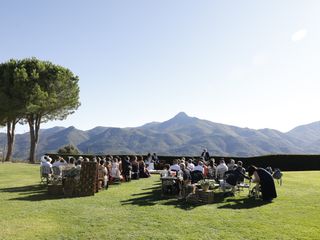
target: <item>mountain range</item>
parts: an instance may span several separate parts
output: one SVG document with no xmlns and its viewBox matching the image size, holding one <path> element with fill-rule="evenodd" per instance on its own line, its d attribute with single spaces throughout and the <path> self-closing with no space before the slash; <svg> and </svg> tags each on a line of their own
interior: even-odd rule
<svg viewBox="0 0 320 240">
<path fill-rule="evenodd" d="M 96 127 L 90 130 L 86 131 L 79 130 L 72 126 L 67 128 L 63 127 L 55 127 L 48 129 L 41 129 L 40 134 L 37 152 L 37 156 L 50 152 L 54 153 L 64 145 L 71 144 L 77 147 L 82 153 L 101 154 L 145 154 L 149 152 L 155 152 L 159 155 L 192 155 L 196 156 L 200 154 L 203 148 L 207 148 L 211 155 L 216 155 L 245 157 L 272 154 L 320 154 L 320 122 L 316 122 L 309 124 L 299 126 L 286 133 L 271 129 L 262 129 L 256 130 L 217 123 L 188 116 L 185 112 L 181 112 L 165 122 L 152 122 L 139 127 L 127 128 L 101 127 Z M 15 150 L 13 156 L 16 159 L 27 159 L 29 150 L 29 133 L 16 134 Z M 6 133 L 0 133 L 0 146 L 4 146 L 6 141 Z"/>
</svg>

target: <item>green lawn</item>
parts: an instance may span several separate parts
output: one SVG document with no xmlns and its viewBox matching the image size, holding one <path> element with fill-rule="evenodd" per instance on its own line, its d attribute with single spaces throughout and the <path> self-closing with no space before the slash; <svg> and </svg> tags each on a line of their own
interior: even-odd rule
<svg viewBox="0 0 320 240">
<path fill-rule="evenodd" d="M 114 186 L 91 197 L 73 198 L 63 198 L 48 196 L 43 188 L 39 186 L 39 166 L 26 164 L 0 164 L 0 239 L 163 239 L 284 239 L 319 239 L 320 233 L 320 205 L 319 201 L 320 191 L 320 171 L 298 172 L 285 172 L 283 186 L 277 185 L 278 198 L 271 203 L 265 204 L 261 201 L 247 198 L 247 191 L 235 197 L 223 198 L 217 197 L 215 203 L 206 205 L 190 205 L 172 198 L 161 198 L 159 176 Z"/>
</svg>

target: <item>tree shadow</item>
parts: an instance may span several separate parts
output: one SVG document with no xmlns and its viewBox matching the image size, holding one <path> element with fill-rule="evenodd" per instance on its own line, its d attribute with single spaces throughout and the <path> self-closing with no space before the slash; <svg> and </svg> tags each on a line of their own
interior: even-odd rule
<svg viewBox="0 0 320 240">
<path fill-rule="evenodd" d="M 36 184 L 38 185 L 31 185 L 18 187 L 4 188 L 0 189 L 0 192 L 10 193 L 14 193 L 19 195 L 19 197 L 12 198 L 7 200 L 33 201 L 54 200 L 64 198 L 64 196 L 62 195 L 52 195 L 48 194 L 47 187 L 48 186 Z"/>
<path fill-rule="evenodd" d="M 272 203 L 271 201 L 264 201 L 260 199 L 256 199 L 253 197 L 244 197 L 242 198 L 231 198 L 226 200 L 226 204 L 218 207 L 218 209 L 238 209 L 236 210 L 243 209 L 249 209 L 259 207 Z"/>
</svg>

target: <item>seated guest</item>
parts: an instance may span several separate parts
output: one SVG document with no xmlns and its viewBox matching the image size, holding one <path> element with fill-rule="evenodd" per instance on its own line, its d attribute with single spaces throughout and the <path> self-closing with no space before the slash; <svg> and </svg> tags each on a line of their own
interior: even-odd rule
<svg viewBox="0 0 320 240">
<path fill-rule="evenodd" d="M 210 179 L 215 179 L 216 177 L 216 169 L 215 160 L 216 159 L 212 158 L 209 160 L 208 169 L 208 176 L 206 176 Z"/>
<path fill-rule="evenodd" d="M 245 174 L 239 166 L 238 168 L 237 168 L 233 170 L 229 170 L 224 173 L 224 178 L 227 183 L 232 186 L 236 186 L 239 182 L 243 182 L 244 180 L 244 178 L 249 179 L 251 178 L 245 175 Z"/>
<path fill-rule="evenodd" d="M 217 180 L 220 180 L 224 178 L 224 174 L 227 170 L 228 172 L 228 168 L 226 164 L 225 163 L 224 159 L 222 158 L 220 161 L 219 165 L 216 168 L 216 176 Z"/>
<path fill-rule="evenodd" d="M 46 156 L 44 156 L 41 160 L 40 170 L 41 176 L 41 180 L 43 183 L 45 179 L 48 185 L 49 182 L 50 177 L 51 179 L 52 169 L 52 164 L 50 163 L 50 159 Z"/>
<path fill-rule="evenodd" d="M 146 158 L 144 162 L 145 162 L 145 165 L 148 170 L 154 170 L 154 163 L 152 158 L 151 153 L 148 153 Z"/>
<path fill-rule="evenodd" d="M 146 178 L 150 177 L 150 174 L 145 165 L 144 161 L 140 161 L 142 162 L 139 162 L 139 177 L 142 178 Z"/>
<path fill-rule="evenodd" d="M 47 166 L 51 168 L 52 166 L 51 162 L 50 164 L 50 158 L 49 160 L 48 156 L 44 155 L 41 159 L 41 166 Z"/>
<path fill-rule="evenodd" d="M 175 171 L 176 172 L 180 171 L 180 166 L 178 164 L 178 159 L 174 159 L 173 162 L 173 164 L 171 165 L 169 170 L 171 171 Z"/>
<path fill-rule="evenodd" d="M 152 162 L 152 158 L 151 153 L 148 153 L 146 158 L 145 161 L 144 160 L 146 166 L 147 166 Z"/>
<path fill-rule="evenodd" d="M 238 161 L 237 163 L 237 167 L 236 170 L 241 173 L 241 176 L 239 179 L 238 183 L 243 183 L 244 181 L 244 177 L 242 177 L 242 175 L 245 175 L 246 171 L 244 167 L 243 169 L 243 165 L 242 161 Z"/>
<path fill-rule="evenodd" d="M 120 181 L 122 178 L 121 173 L 119 167 L 119 163 L 117 158 L 114 158 L 112 164 L 112 166 L 110 176 L 110 180 L 113 181 Z"/>
<path fill-rule="evenodd" d="M 235 160 L 234 159 L 230 159 L 230 161 L 227 166 L 228 168 L 228 170 L 235 170 L 237 167 L 236 163 L 235 165 Z"/>
<path fill-rule="evenodd" d="M 98 167 L 98 176 L 99 180 L 103 181 L 101 185 L 100 186 L 101 189 L 103 187 L 107 189 L 108 187 L 108 171 L 106 167 L 104 166 L 105 162 L 104 160 L 100 160 Z"/>
<path fill-rule="evenodd" d="M 57 166 L 58 167 L 62 166 L 67 165 L 67 162 L 60 156 L 59 156 L 57 161 L 55 161 L 52 165 L 53 167 Z"/>
<path fill-rule="evenodd" d="M 202 161 L 197 161 L 193 171 L 198 171 L 202 172 L 203 175 L 204 173 L 204 169 L 203 165 L 204 165 Z"/>
<path fill-rule="evenodd" d="M 152 170 L 154 170 L 154 166 L 155 162 L 154 162 L 153 158 L 149 152 L 148 154 L 145 164 L 146 162 L 146 166 L 149 171 Z"/>
<path fill-rule="evenodd" d="M 191 193 L 195 193 L 195 185 L 192 184 L 191 174 L 189 170 L 185 166 L 185 164 L 180 164 L 180 166 L 182 174 L 183 179 L 181 192 L 180 196 L 184 198 Z"/>
<path fill-rule="evenodd" d="M 131 179 L 131 173 L 132 167 L 129 156 L 127 156 L 122 159 L 122 174 L 125 180 L 126 181 L 130 181 Z"/>
<path fill-rule="evenodd" d="M 170 170 L 168 169 L 170 169 L 170 165 L 169 164 L 165 164 L 163 169 L 160 174 L 161 177 L 168 177 L 172 174 L 170 174 Z"/>
<path fill-rule="evenodd" d="M 75 164 L 75 168 L 77 169 L 81 169 L 81 162 L 82 164 L 81 160 L 78 159 Z"/>
<path fill-rule="evenodd" d="M 194 170 L 195 164 L 194 166 L 193 161 L 194 160 L 190 159 L 188 160 L 188 164 L 187 168 L 190 169 L 188 170 L 192 172 Z"/>
<path fill-rule="evenodd" d="M 272 176 L 269 172 L 262 168 L 258 168 L 252 165 L 248 167 L 248 173 L 250 177 L 253 176 L 252 182 L 259 184 L 260 186 L 262 197 L 263 200 L 266 201 L 272 201 L 272 199 L 277 197 L 276 189 L 275 186 L 274 181 Z"/>
<path fill-rule="evenodd" d="M 137 160 L 137 157 L 135 156 L 133 156 L 131 160 L 132 170 L 132 179 L 139 179 L 139 164 Z"/>
<path fill-rule="evenodd" d="M 205 178 L 209 177 L 208 176 L 208 167 L 206 163 L 207 162 L 202 162 L 203 164 L 203 169 L 204 169 L 203 173 Z"/>
<path fill-rule="evenodd" d="M 74 157 L 70 157 L 68 166 L 73 167 L 75 166 L 75 158 Z"/>
<path fill-rule="evenodd" d="M 111 177 L 112 165 L 112 161 L 108 160 L 105 162 L 105 167 L 107 168 L 108 174 L 108 178 L 110 181 Z"/>
</svg>

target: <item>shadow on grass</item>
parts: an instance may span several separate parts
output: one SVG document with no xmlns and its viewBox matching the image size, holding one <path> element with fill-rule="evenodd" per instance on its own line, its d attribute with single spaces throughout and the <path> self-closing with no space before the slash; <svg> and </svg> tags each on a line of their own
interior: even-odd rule
<svg viewBox="0 0 320 240">
<path fill-rule="evenodd" d="M 153 186 L 148 188 L 142 189 L 146 192 L 144 192 L 133 194 L 131 199 L 121 201 L 122 205 L 127 205 L 148 206 L 152 206 L 157 204 L 171 206 L 185 210 L 191 210 L 199 206 L 208 205 L 207 203 L 190 203 L 183 199 L 177 199 L 177 196 L 173 195 L 163 195 L 161 189 L 161 184 L 156 184 Z M 221 209 L 248 209 L 262 206 L 267 204 L 270 202 L 265 202 L 261 200 L 256 200 L 255 198 L 243 197 L 232 196 L 228 193 L 221 192 L 217 192 L 214 196 L 214 202 L 208 204 L 224 204 L 216 208 Z"/>
<path fill-rule="evenodd" d="M 225 203 L 227 204 L 218 207 L 218 209 L 248 209 L 258 207 L 272 203 L 273 202 L 263 201 L 260 199 L 256 199 L 253 197 L 245 197 L 243 198 L 231 198 L 226 200 Z"/>
<path fill-rule="evenodd" d="M 177 195 L 163 195 L 162 193 L 161 186 L 161 182 L 160 184 L 156 184 L 155 183 L 153 187 L 146 188 L 141 190 L 147 191 L 130 195 L 133 197 L 130 199 L 121 201 L 122 206 L 123 205 L 127 205 L 148 206 L 152 206 L 157 204 L 171 206 L 185 210 L 189 210 L 194 209 L 194 208 L 205 204 L 198 203 L 200 204 L 194 204 L 188 203 L 183 199 L 177 199 Z"/>
<path fill-rule="evenodd" d="M 1 192 L 8 193 L 14 193 L 19 195 L 19 197 L 8 199 L 9 200 L 33 201 L 52 200 L 64 198 L 64 196 L 62 195 L 49 195 L 47 189 L 46 185 L 41 185 L 37 184 L 39 185 L 31 185 L 18 187 L 4 188 L 0 189 L 0 194 Z"/>
</svg>

